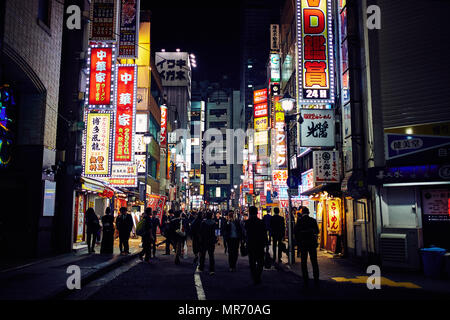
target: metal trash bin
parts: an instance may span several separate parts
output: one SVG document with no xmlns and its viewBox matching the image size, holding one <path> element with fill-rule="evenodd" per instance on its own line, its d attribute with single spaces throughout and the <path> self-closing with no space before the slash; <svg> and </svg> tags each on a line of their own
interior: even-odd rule
<svg viewBox="0 0 450 320">
<path fill-rule="evenodd" d="M 439 278 L 441 277 L 444 265 L 444 257 L 446 250 L 442 248 L 433 247 L 431 248 L 425 248 L 421 249 L 422 258 L 424 271 L 425 276 L 432 278 Z"/>
</svg>

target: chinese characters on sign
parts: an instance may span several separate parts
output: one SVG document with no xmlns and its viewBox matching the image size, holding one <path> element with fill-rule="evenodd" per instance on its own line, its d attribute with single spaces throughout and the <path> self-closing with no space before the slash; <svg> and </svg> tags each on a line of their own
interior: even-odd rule
<svg viewBox="0 0 450 320">
<path fill-rule="evenodd" d="M 137 58 L 138 52 L 136 43 L 138 42 L 139 20 L 140 4 L 140 0 L 121 0 L 120 21 L 120 35 L 118 48 L 119 54 L 119 58 Z"/>
<path fill-rule="evenodd" d="M 285 126 L 285 114 L 283 110 L 279 101 L 280 97 L 276 96 L 274 99 L 275 108 L 274 106 L 274 129 L 272 135 L 274 140 L 272 145 L 276 148 L 273 153 L 275 158 L 274 161 L 276 168 L 287 168 L 287 148 Z"/>
<path fill-rule="evenodd" d="M 270 57 L 270 65 L 271 83 L 275 83 L 279 82 L 281 78 L 280 67 L 280 55 L 278 54 L 271 54 Z"/>
<path fill-rule="evenodd" d="M 304 120 L 303 124 L 301 126 L 301 145 L 304 147 L 334 147 L 335 141 L 335 120 L 334 111 L 330 109 L 302 109 L 301 114 Z"/>
<path fill-rule="evenodd" d="M 316 183 L 335 183 L 339 182 L 340 175 L 339 174 L 339 160 L 337 151 L 313 151 L 313 159 L 314 179 Z"/>
<path fill-rule="evenodd" d="M 329 233 L 338 234 L 340 234 L 341 229 L 340 226 L 340 210 L 341 212 L 340 203 L 340 199 L 336 198 L 336 199 L 327 200 L 327 205 L 328 209 L 327 213 L 328 217 L 327 225 L 327 229 Z"/>
<path fill-rule="evenodd" d="M 89 68 L 90 72 L 89 77 L 88 98 L 85 104 L 88 104 L 92 106 L 102 106 L 100 105 L 108 106 L 112 104 L 111 97 L 112 71 L 114 59 L 113 54 L 113 47 L 92 47 L 90 51 L 90 66 Z"/>
<path fill-rule="evenodd" d="M 84 146 L 83 169 L 83 175 L 88 176 L 96 176 L 100 177 L 109 175 L 111 167 L 110 159 L 111 155 L 110 156 L 111 125 L 113 114 L 112 112 L 106 112 L 102 113 L 94 112 L 86 112 L 86 129 L 84 132 Z"/>
<path fill-rule="evenodd" d="M 254 90 L 254 96 L 253 103 L 256 105 L 262 103 L 266 103 L 267 101 L 267 89 L 262 89 L 260 90 Z"/>
<path fill-rule="evenodd" d="M 254 127 L 256 131 L 260 131 L 267 130 L 268 128 L 268 117 L 266 116 L 267 117 L 255 118 L 254 121 Z"/>
<path fill-rule="evenodd" d="M 189 86 L 191 79 L 191 72 L 188 53 L 184 52 L 156 52 L 156 66 L 161 78 L 163 86 Z"/>
<path fill-rule="evenodd" d="M 263 117 L 269 116 L 268 115 L 268 107 L 267 103 L 262 103 L 254 106 L 254 118 Z"/>
<path fill-rule="evenodd" d="M 167 111 L 167 106 L 163 105 L 159 108 L 161 108 L 161 117 L 160 136 L 160 147 L 162 148 L 166 148 L 167 146 L 167 116 L 168 118 Z"/>
<path fill-rule="evenodd" d="M 271 50 L 275 51 L 279 51 L 280 50 L 279 35 L 279 25 L 277 24 L 271 24 L 270 27 L 270 33 L 271 37 L 270 41 L 271 45 Z"/>
<path fill-rule="evenodd" d="M 90 25 L 89 40 L 105 40 L 112 41 L 116 40 L 116 20 L 117 0 L 92 0 L 90 7 Z"/>
<path fill-rule="evenodd" d="M 331 23 L 331 0 L 297 0 L 297 32 L 299 59 L 298 65 L 299 93 L 298 95 L 300 102 L 305 104 L 313 102 L 330 103 L 334 103 L 334 86 L 333 49 Z"/>
<path fill-rule="evenodd" d="M 286 187 L 287 185 L 288 174 L 287 170 L 273 170 L 272 173 L 272 178 L 273 186 L 282 186 Z"/>
<path fill-rule="evenodd" d="M 135 93 L 136 85 L 137 65 L 117 65 L 117 77 L 116 81 L 117 85 L 116 95 L 117 97 L 116 101 L 117 105 L 115 137 L 114 160 L 116 162 L 132 162 L 134 153 L 133 146 L 134 135 L 136 98 Z"/>
</svg>

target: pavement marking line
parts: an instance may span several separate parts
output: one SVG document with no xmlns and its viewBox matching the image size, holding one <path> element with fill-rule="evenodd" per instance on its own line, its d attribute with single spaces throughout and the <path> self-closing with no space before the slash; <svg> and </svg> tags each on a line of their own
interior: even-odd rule
<svg viewBox="0 0 450 320">
<path fill-rule="evenodd" d="M 381 277 L 381 285 L 383 285 L 393 287 L 402 287 L 410 289 L 421 289 L 421 287 L 413 283 L 409 282 L 396 282 L 384 277 Z M 366 276 L 357 276 L 356 278 L 334 277 L 330 278 L 338 282 L 349 282 L 361 284 L 366 284 L 367 282 L 368 277 Z"/>
<path fill-rule="evenodd" d="M 200 273 L 196 271 L 194 274 L 194 280 L 197 294 L 198 300 L 206 300 L 205 292 L 204 292 L 200 276 Z"/>
</svg>

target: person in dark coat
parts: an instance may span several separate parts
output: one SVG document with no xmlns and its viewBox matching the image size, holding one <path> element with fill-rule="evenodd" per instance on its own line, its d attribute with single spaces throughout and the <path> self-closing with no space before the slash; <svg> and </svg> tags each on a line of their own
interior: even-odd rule
<svg viewBox="0 0 450 320">
<path fill-rule="evenodd" d="M 234 212 L 230 211 L 228 215 L 228 220 L 225 225 L 224 232 L 224 238 L 226 238 L 228 243 L 228 258 L 230 271 L 232 272 L 236 271 L 236 266 L 239 254 L 239 246 L 243 235 L 240 221 L 236 219 Z"/>
<path fill-rule="evenodd" d="M 301 216 L 298 220 L 294 228 L 294 235 L 300 249 L 301 253 L 301 265 L 304 284 L 307 288 L 309 280 L 307 265 L 307 261 L 308 253 L 310 258 L 313 269 L 313 274 L 315 285 L 318 286 L 319 284 L 319 268 L 317 258 L 317 245 L 318 247 L 317 237 L 319 233 L 317 222 L 313 217 L 309 217 L 309 209 L 306 207 L 301 207 Z"/>
<path fill-rule="evenodd" d="M 151 230 L 152 236 L 150 240 L 152 255 L 153 253 L 153 257 L 156 257 L 156 248 L 157 232 L 157 228 L 160 227 L 160 222 L 157 216 L 153 214 L 154 213 L 150 211 L 148 215 L 151 220 Z"/>
<path fill-rule="evenodd" d="M 177 211 L 174 218 L 170 221 L 169 232 L 169 237 L 174 246 L 175 250 L 175 264 L 180 264 L 180 258 L 182 249 L 182 245 L 183 245 L 186 237 L 186 233 L 185 222 L 181 215 L 181 211 Z M 179 231 L 184 232 L 183 236 Z"/>
<path fill-rule="evenodd" d="M 274 215 L 271 219 L 270 224 L 271 224 L 272 236 L 272 241 L 273 257 L 274 261 L 276 261 L 277 255 L 277 248 L 278 250 L 278 263 L 281 263 L 282 251 L 282 242 L 284 238 L 285 234 L 285 222 L 283 217 L 279 215 L 279 208 L 275 206 L 274 211 Z"/>
<path fill-rule="evenodd" d="M 152 220 L 151 216 L 152 210 L 150 207 L 146 208 L 143 215 L 141 219 L 144 219 L 144 232 L 142 236 L 142 241 L 143 249 L 139 254 L 139 258 L 147 263 L 151 257 L 151 246 L 153 233 L 152 230 L 153 225 L 152 224 Z"/>
<path fill-rule="evenodd" d="M 131 215 L 127 213 L 127 208 L 125 207 L 121 207 L 119 211 L 119 213 L 120 213 L 116 219 L 116 227 L 119 233 L 119 246 L 121 254 L 129 254 L 129 245 L 128 240 L 129 242 L 130 233 L 133 227 L 133 223 Z"/>
<path fill-rule="evenodd" d="M 88 248 L 88 253 L 95 253 L 95 246 L 96 242 L 97 234 L 100 228 L 100 225 L 99 220 L 93 208 L 89 207 L 91 208 L 87 208 L 85 221 L 86 225 L 87 240 Z"/>
<path fill-rule="evenodd" d="M 206 215 L 206 219 L 203 220 L 200 226 L 200 263 L 197 270 L 203 272 L 205 263 L 206 253 L 208 251 L 209 263 L 209 267 L 210 275 L 214 275 L 215 271 L 215 262 L 214 255 L 215 245 L 217 241 L 216 232 L 216 224 L 211 211 L 208 211 Z"/>
<path fill-rule="evenodd" d="M 202 212 L 198 212 L 196 217 L 193 221 L 191 226 L 191 230 L 192 248 L 194 255 L 194 265 L 197 264 L 199 258 L 200 248 L 200 226 L 203 220 L 203 214 Z"/>
<path fill-rule="evenodd" d="M 266 214 L 265 214 L 263 218 L 263 222 L 265 223 L 265 226 L 268 238 L 268 246 L 267 244 L 266 249 L 267 253 L 269 251 L 269 247 L 271 240 L 272 236 L 271 225 L 271 221 L 272 215 L 270 214 L 270 210 L 269 208 Z M 274 257 L 275 259 L 275 256 Z"/>
<path fill-rule="evenodd" d="M 101 248 L 100 253 L 105 254 L 111 254 L 113 253 L 114 241 L 114 218 L 112 214 L 111 215 L 111 210 L 109 206 L 105 211 L 105 215 L 101 218 L 103 235 L 102 236 Z"/>
<path fill-rule="evenodd" d="M 258 211 L 256 207 L 252 206 L 249 209 L 249 219 L 245 223 L 246 234 L 247 238 L 248 252 L 249 261 L 251 272 L 252 277 L 255 284 L 261 284 L 261 275 L 263 270 L 264 264 L 264 250 L 267 243 L 267 235 L 264 222 L 260 219 L 257 216 Z"/>
</svg>

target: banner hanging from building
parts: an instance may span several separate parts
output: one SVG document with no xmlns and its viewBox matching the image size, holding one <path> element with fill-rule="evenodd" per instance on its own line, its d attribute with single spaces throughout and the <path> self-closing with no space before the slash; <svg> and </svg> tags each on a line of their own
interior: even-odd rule
<svg viewBox="0 0 450 320">
<path fill-rule="evenodd" d="M 82 157 L 83 176 L 94 177 L 108 177 L 111 173 L 111 164 L 112 150 L 111 146 L 112 136 L 113 120 L 114 113 L 111 111 L 87 111 L 85 114 L 85 128 L 83 138 L 83 159 Z"/>
<path fill-rule="evenodd" d="M 118 48 L 118 58 L 120 59 L 124 58 L 133 59 L 138 59 L 138 40 L 139 24 L 140 0 L 120 0 L 121 2 L 120 18 L 119 23 L 120 21 L 119 35 L 120 33 Z"/>
<path fill-rule="evenodd" d="M 134 160 L 134 135 L 135 129 L 136 107 L 137 68 L 137 65 L 116 65 L 116 71 L 117 77 L 116 81 L 117 85 L 116 96 L 116 124 L 115 131 L 114 154 L 114 162 L 124 163 L 132 163 Z"/>
<path fill-rule="evenodd" d="M 96 41 L 115 41 L 117 32 L 116 24 L 117 10 L 117 0 L 91 0 L 90 9 L 90 20 L 89 39 Z"/>
<path fill-rule="evenodd" d="M 334 110 L 330 109 L 302 109 L 301 114 L 304 120 L 301 126 L 300 143 L 302 147 L 335 147 L 335 121 Z"/>
<path fill-rule="evenodd" d="M 107 46 L 93 45 L 88 50 L 88 68 L 89 72 L 86 89 L 85 97 L 85 106 L 99 108 L 113 108 L 113 101 L 112 97 L 114 93 L 114 66 L 116 58 L 115 57 L 115 45 Z"/>
<path fill-rule="evenodd" d="M 332 17 L 331 11 L 332 7 L 331 0 L 296 0 L 297 12 L 297 35 L 298 59 L 298 98 L 300 104 L 329 103 L 334 103 L 334 79 Z"/>
<path fill-rule="evenodd" d="M 313 158 L 314 180 L 317 183 L 336 183 L 340 182 L 339 165 L 339 156 L 338 151 L 313 151 Z"/>
</svg>

